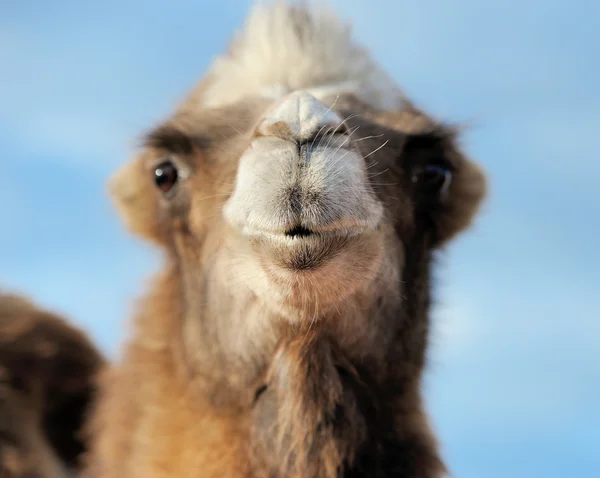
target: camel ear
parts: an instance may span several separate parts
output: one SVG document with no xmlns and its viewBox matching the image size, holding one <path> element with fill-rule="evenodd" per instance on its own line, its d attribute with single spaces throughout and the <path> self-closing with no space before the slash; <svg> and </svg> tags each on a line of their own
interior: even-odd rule
<svg viewBox="0 0 600 478">
<path fill-rule="evenodd" d="M 165 244 L 165 232 L 161 224 L 161 212 L 158 194 L 152 181 L 150 172 L 145 167 L 144 162 L 141 156 L 137 156 L 119 168 L 111 177 L 108 184 L 109 194 L 120 215 L 126 227 L 130 232 L 156 243 Z"/>
<path fill-rule="evenodd" d="M 450 185 L 447 197 L 436 220 L 438 237 L 439 242 L 446 242 L 469 227 L 480 210 L 487 194 L 487 181 L 485 173 L 481 166 L 466 156 L 459 148 L 454 139 L 446 139 L 445 154 L 454 167 L 453 179 Z"/>
<path fill-rule="evenodd" d="M 404 153 L 410 156 L 420 164 L 448 165 L 447 187 L 443 188 L 438 195 L 426 198 L 425 204 L 421 206 L 421 214 L 426 215 L 434 229 L 435 245 L 441 245 L 447 242 L 466 229 L 471 225 L 481 206 L 487 194 L 487 181 L 483 168 L 466 156 L 461 150 L 458 143 L 458 131 L 450 127 L 437 125 L 428 130 L 408 133 Z"/>
<path fill-rule="evenodd" d="M 365 117 L 405 135 L 402 155 L 419 156 L 424 162 L 445 163 L 451 165 L 451 177 L 444 195 L 424 208 L 435 231 L 435 245 L 441 245 L 469 227 L 476 216 L 487 194 L 487 185 L 486 176 L 482 168 L 464 154 L 459 145 L 460 129 L 442 124 L 410 104 L 408 107 L 400 111 L 375 110 L 366 106 Z"/>
</svg>

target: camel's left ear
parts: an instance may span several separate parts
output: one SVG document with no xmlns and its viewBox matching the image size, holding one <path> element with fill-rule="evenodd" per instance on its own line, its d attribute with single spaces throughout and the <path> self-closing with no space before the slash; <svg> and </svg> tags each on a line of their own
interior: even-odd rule
<svg viewBox="0 0 600 478">
<path fill-rule="evenodd" d="M 487 179 L 482 167 L 465 155 L 460 148 L 458 142 L 458 131 L 450 127 L 438 125 L 433 128 L 407 134 L 403 155 L 411 157 L 411 162 L 420 168 L 412 171 L 415 187 L 418 193 L 421 186 L 422 205 L 416 204 L 421 207 L 419 214 L 427 217 L 434 230 L 435 245 L 442 245 L 469 227 L 476 216 L 487 194 Z"/>
<path fill-rule="evenodd" d="M 441 124 L 412 105 L 401 111 L 385 111 L 366 108 L 365 117 L 385 127 L 399 132 L 404 136 L 401 157 L 412 164 L 418 164 L 426 175 L 421 177 L 429 180 L 428 185 L 434 187 L 428 191 L 429 195 L 421 195 L 424 199 L 420 214 L 426 218 L 433 228 L 434 236 L 434 246 L 442 245 L 469 227 L 476 216 L 487 194 L 487 182 L 485 173 L 482 167 L 468 157 L 459 146 L 460 129 Z M 411 176 L 419 171 L 411 171 Z M 436 185 L 440 187 L 439 191 L 435 190 Z M 427 165 L 433 166 L 427 170 Z M 444 179 L 440 174 L 446 174 Z M 420 183 L 416 181 L 415 187 Z"/>
<path fill-rule="evenodd" d="M 449 189 L 449 198 L 448 205 L 439 221 L 440 239 L 446 241 L 450 239 L 455 235 L 469 227 L 480 210 L 488 192 L 488 182 L 482 166 L 472 160 L 463 153 L 458 145 L 457 134 L 453 134 L 446 138 L 444 145 L 445 154 L 455 169 L 455 178 Z"/>
<path fill-rule="evenodd" d="M 96 376 L 105 364 L 104 358 L 85 334 L 54 314 L 41 309 L 23 297 L 0 293 L 0 369 L 4 386 L 10 389 L 11 393 L 22 397 L 19 403 L 23 413 L 36 418 L 40 430 L 15 430 L 20 433 L 38 433 L 41 438 L 67 466 L 75 466 L 86 445 L 79 435 L 96 391 Z"/>
</svg>

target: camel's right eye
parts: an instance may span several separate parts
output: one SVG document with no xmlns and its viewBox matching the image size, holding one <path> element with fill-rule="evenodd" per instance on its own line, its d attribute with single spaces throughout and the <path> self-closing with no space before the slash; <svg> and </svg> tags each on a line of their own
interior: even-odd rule
<svg viewBox="0 0 600 478">
<path fill-rule="evenodd" d="M 174 164 L 170 161 L 164 161 L 155 167 L 154 174 L 154 180 L 156 185 L 162 192 L 166 193 L 171 190 L 178 180 L 179 175 L 177 169 Z"/>
</svg>

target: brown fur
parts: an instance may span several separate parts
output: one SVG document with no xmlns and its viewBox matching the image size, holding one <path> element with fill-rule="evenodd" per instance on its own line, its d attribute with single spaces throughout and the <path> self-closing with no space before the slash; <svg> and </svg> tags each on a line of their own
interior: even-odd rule
<svg viewBox="0 0 600 478">
<path fill-rule="evenodd" d="M 85 448 L 80 432 L 90 402 L 95 391 L 94 376 L 104 363 L 100 354 L 83 333 L 77 330 L 56 315 L 41 309 L 24 298 L 13 295 L 0 293 L 0 477 L 54 477 L 65 476 L 69 469 L 78 468 L 81 455 Z"/>
</svg>

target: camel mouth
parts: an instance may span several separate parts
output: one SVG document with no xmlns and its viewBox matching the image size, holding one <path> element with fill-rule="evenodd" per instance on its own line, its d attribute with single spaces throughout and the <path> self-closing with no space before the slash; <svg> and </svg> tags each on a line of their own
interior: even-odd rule
<svg viewBox="0 0 600 478">
<path fill-rule="evenodd" d="M 335 241 L 351 239 L 368 234 L 376 230 L 378 225 L 374 226 L 365 224 L 331 225 L 327 227 L 309 226 L 300 223 L 275 231 L 274 230 L 254 228 L 247 225 L 241 228 L 242 235 L 254 240 L 267 240 L 281 245 L 312 244 L 319 244 Z"/>
<path fill-rule="evenodd" d="M 275 231 L 261 230 L 253 230 L 250 234 L 246 228 L 243 235 L 259 258 L 262 265 L 274 277 L 293 281 L 296 276 L 307 274 L 318 274 L 324 270 L 337 270 L 341 267 L 352 269 L 357 261 L 355 254 L 373 245 L 370 251 L 376 249 L 381 237 L 380 230 L 380 224 L 340 223 L 321 226 L 316 224 L 306 225 L 299 223 Z"/>
<path fill-rule="evenodd" d="M 284 235 L 288 237 L 295 238 L 301 238 L 308 237 L 314 234 L 314 231 L 302 225 L 298 225 L 294 227 L 285 231 Z"/>
<path fill-rule="evenodd" d="M 243 235 L 262 258 L 284 270 L 296 273 L 316 270 L 328 264 L 330 260 L 372 236 L 377 230 L 362 224 L 330 225 L 328 227 L 308 226 L 299 224 L 275 231 L 263 230 L 251 230 L 244 228 Z"/>
</svg>

